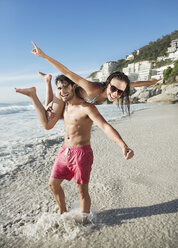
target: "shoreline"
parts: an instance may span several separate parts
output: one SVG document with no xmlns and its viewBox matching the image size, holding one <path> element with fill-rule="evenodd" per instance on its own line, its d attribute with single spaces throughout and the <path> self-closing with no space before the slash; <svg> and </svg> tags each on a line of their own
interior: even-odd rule
<svg viewBox="0 0 178 248">
<path fill-rule="evenodd" d="M 7 115 L 1 115 L 2 122 L 1 127 L 2 134 L 1 134 L 0 157 L 0 175 L 4 174 L 9 171 L 16 168 L 19 164 L 23 164 L 23 160 L 27 157 L 29 153 L 34 154 L 30 152 L 32 151 L 36 145 L 38 147 L 44 143 L 50 144 L 57 143 L 60 137 L 63 138 L 64 134 L 64 122 L 61 120 L 56 124 L 54 128 L 48 131 L 44 129 L 36 116 L 34 109 L 26 111 L 27 109 L 22 106 L 17 110 L 20 112 L 14 113 L 14 109 L 16 111 L 12 105 L 8 110 L 10 114 L 8 116 L 8 124 L 7 121 Z M 99 111 L 104 115 L 106 120 L 109 121 L 115 119 L 121 119 L 125 114 L 121 113 L 121 109 L 114 105 L 104 106 L 99 104 L 98 107 Z M 136 111 L 141 108 L 141 109 L 150 108 L 150 104 L 139 104 L 136 106 L 132 106 L 131 111 L 132 112 Z M 18 123 L 18 129 L 17 131 L 16 124 Z"/>
<path fill-rule="evenodd" d="M 23 233 L 26 227 L 32 225 L 30 230 L 36 230 L 41 220 L 43 228 L 47 217 L 52 219 L 52 214 L 57 214 L 57 206 L 48 187 L 48 181 L 52 165 L 62 143 L 52 141 L 41 143 L 25 157 L 22 165 L 13 171 L 1 176 L 1 247 L 58 247 L 60 239 L 60 247 L 97 247 L 130 247 L 135 248 L 160 247 L 175 247 L 178 243 L 178 233 L 176 228 L 178 215 L 178 202 L 177 197 L 178 187 L 177 183 L 178 179 L 178 157 L 177 153 L 178 141 L 178 118 L 177 114 L 178 104 L 173 105 L 165 105 L 134 112 L 130 118 L 125 118 L 109 121 L 119 132 L 128 145 L 134 150 L 135 154 L 134 158 L 128 161 L 124 160 L 121 149 L 98 129 L 93 125 L 91 136 L 91 143 L 94 153 L 94 162 L 91 175 L 90 186 L 90 194 L 95 215 L 92 226 L 82 227 L 68 223 L 67 219 L 64 224 L 68 226 L 68 234 L 62 223 L 60 228 L 55 229 L 50 222 L 48 235 L 41 233 L 41 239 L 36 241 L 28 239 Z M 79 201 L 76 185 L 72 182 L 64 182 L 63 186 L 66 196 L 67 206 L 71 206 L 75 201 Z M 73 239 L 69 239 L 70 234 Z"/>
</svg>

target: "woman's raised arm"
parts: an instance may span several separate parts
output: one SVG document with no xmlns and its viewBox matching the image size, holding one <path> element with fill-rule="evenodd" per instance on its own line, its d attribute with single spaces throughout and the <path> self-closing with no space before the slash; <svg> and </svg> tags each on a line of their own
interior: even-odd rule
<svg viewBox="0 0 178 248">
<path fill-rule="evenodd" d="M 34 42 L 32 42 L 34 46 L 34 47 L 31 52 L 33 54 L 42 58 L 43 58 L 53 65 L 54 67 L 67 77 L 74 82 L 79 86 L 84 89 L 88 97 L 95 97 L 98 93 L 98 83 L 89 81 L 85 79 L 77 74 L 69 70 L 69 69 L 59 62 L 45 54 Z"/>
<path fill-rule="evenodd" d="M 154 85 L 155 84 L 160 80 L 154 79 L 146 81 L 139 81 L 131 82 L 130 84 L 130 88 L 139 87 L 145 86 L 148 85 Z"/>
</svg>

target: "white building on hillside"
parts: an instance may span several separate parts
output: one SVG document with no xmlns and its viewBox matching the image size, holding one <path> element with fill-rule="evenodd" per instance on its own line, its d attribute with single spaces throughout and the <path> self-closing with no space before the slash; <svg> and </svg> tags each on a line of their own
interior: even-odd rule
<svg viewBox="0 0 178 248">
<path fill-rule="evenodd" d="M 88 80 L 95 81 L 106 81 L 107 77 L 115 70 L 116 70 L 117 66 L 118 66 L 117 62 L 108 62 L 104 63 L 99 71 L 95 72 L 95 74 L 90 77 L 87 77 Z"/>
<path fill-rule="evenodd" d="M 135 55 L 131 54 L 127 56 L 126 59 L 127 61 L 135 59 L 134 58 L 134 56 Z"/>
<path fill-rule="evenodd" d="M 131 81 L 137 81 L 137 80 L 141 81 L 145 81 L 150 79 L 153 73 L 152 68 L 152 61 L 144 61 L 140 62 L 134 63 L 128 65 L 127 68 L 123 68 L 123 72 L 129 77 Z"/>
<path fill-rule="evenodd" d="M 177 60 L 178 60 L 178 49 L 176 52 L 170 53 L 169 52 L 168 58 L 174 61 Z"/>
<path fill-rule="evenodd" d="M 176 40 L 172 40 L 171 43 L 171 47 L 168 47 L 167 53 L 168 52 L 169 53 L 173 53 L 177 51 L 178 51 L 178 39 L 174 39 Z"/>
</svg>

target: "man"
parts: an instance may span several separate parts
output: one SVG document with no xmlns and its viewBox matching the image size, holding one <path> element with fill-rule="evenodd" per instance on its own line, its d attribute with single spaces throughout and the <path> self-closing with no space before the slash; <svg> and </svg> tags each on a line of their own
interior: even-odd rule
<svg viewBox="0 0 178 248">
<path fill-rule="evenodd" d="M 90 144 L 90 135 L 93 122 L 101 128 L 105 134 L 122 148 L 123 154 L 126 159 L 132 158 L 134 154 L 132 150 L 128 147 L 119 134 L 111 125 L 107 123 L 94 105 L 86 102 L 78 96 L 77 91 L 76 84 L 62 74 L 56 78 L 57 92 L 58 96 L 62 99 L 65 105 L 63 116 L 66 131 L 64 144 L 61 149 L 54 163 L 49 182 L 49 185 L 52 191 L 54 197 L 58 205 L 61 214 L 67 211 L 65 201 L 65 197 L 64 192 L 61 186 L 62 181 L 65 179 L 70 181 L 73 176 L 79 192 L 80 198 L 80 206 L 82 213 L 90 213 L 91 200 L 88 190 L 88 187 L 92 163 L 93 163 L 93 153 Z M 16 92 L 24 94 L 30 97 L 32 100 L 40 120 L 46 129 L 51 129 L 61 117 L 56 112 L 52 118 L 48 118 L 41 114 L 42 105 L 38 99 L 35 88 L 34 87 L 27 89 L 16 89 Z M 57 105 L 57 99 L 55 103 Z"/>
</svg>

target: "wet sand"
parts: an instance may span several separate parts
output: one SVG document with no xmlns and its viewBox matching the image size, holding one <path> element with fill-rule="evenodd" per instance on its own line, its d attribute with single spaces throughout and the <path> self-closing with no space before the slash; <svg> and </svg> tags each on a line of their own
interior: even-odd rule
<svg viewBox="0 0 178 248">
<path fill-rule="evenodd" d="M 167 247 L 174 248 L 178 247 L 178 171 L 178 105 L 165 105 L 154 108 L 136 112 L 131 117 L 120 120 L 115 120 L 110 122 L 119 132 L 126 142 L 135 152 L 134 158 L 128 161 L 124 159 L 121 149 L 104 135 L 97 127 L 93 127 L 91 142 L 95 157 L 90 182 L 90 193 L 92 201 L 92 210 L 91 223 L 87 225 L 77 224 L 72 217 L 80 213 L 76 205 L 80 202 L 74 181 L 63 183 L 67 205 L 70 210 L 64 217 L 59 216 L 57 206 L 48 187 L 48 181 L 53 162 L 62 144 L 63 139 L 55 140 L 49 139 L 29 148 L 29 153 L 23 156 L 18 168 L 1 177 L 0 184 L 1 184 L 0 221 L 1 226 L 0 247 L 11 247 L 15 248 L 32 247 L 58 247 L 62 248 L 77 247 L 96 248 L 100 247 L 139 248 L 157 248 Z"/>
</svg>

